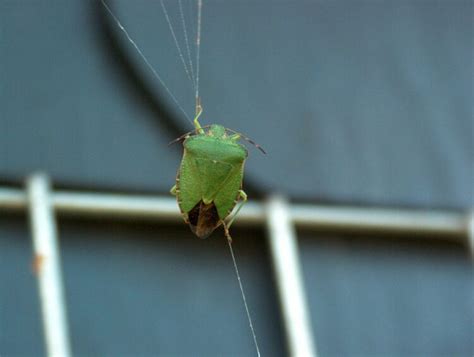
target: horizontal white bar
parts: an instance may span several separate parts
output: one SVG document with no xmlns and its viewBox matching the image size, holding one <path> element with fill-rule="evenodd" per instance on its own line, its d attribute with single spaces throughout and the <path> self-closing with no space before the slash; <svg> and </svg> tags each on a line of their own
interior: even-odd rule
<svg viewBox="0 0 474 357">
<path fill-rule="evenodd" d="M 446 211 L 426 211 L 407 209 L 370 208 L 290 204 L 290 215 L 294 224 L 299 228 L 313 229 L 327 231 L 372 232 L 425 235 L 433 237 L 460 239 L 468 242 L 469 213 L 461 213 Z M 69 191 L 53 191 L 52 196 L 52 203 L 57 213 L 94 217 L 160 219 L 177 222 L 182 219 L 175 200 L 171 197 L 158 197 L 139 195 L 75 192 Z M 0 210 L 17 211 L 25 210 L 27 200 L 24 191 L 17 189 L 0 187 Z M 236 222 L 237 224 L 252 225 L 264 225 L 266 219 L 265 210 L 262 204 L 250 201 L 243 208 Z"/>
</svg>

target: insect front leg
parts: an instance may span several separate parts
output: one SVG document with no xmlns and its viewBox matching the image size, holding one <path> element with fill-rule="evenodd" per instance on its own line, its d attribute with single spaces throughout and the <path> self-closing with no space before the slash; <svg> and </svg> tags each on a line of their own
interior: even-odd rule
<svg viewBox="0 0 474 357">
<path fill-rule="evenodd" d="M 196 115 L 193 122 L 197 133 L 202 134 L 204 133 L 204 131 L 201 126 L 198 120 L 198 119 L 202 113 L 202 108 L 199 102 L 198 101 L 196 108 Z"/>
</svg>

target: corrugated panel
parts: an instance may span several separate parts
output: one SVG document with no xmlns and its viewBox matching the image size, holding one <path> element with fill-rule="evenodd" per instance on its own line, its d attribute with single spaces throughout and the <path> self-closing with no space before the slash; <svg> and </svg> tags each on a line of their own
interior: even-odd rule
<svg viewBox="0 0 474 357">
<path fill-rule="evenodd" d="M 296 198 L 403 205 L 465 207 L 472 204 L 473 161 L 472 92 L 472 1 L 386 2 L 357 1 L 323 2 L 235 2 L 205 1 L 203 19 L 201 90 L 204 107 L 203 123 L 218 122 L 248 134 L 268 150 L 269 156 L 263 157 L 253 149 L 248 164 L 247 183 L 259 190 L 281 190 Z M 167 143 L 191 127 L 174 107 L 115 25 L 106 17 L 98 1 L 49 2 L 47 6 L 34 1 L 0 3 L 1 52 L 0 61 L 0 176 L 18 181 L 34 169 L 41 168 L 51 172 L 55 181 L 75 185 L 165 192 L 172 184 L 181 153 L 179 148 L 168 148 Z M 110 4 L 188 112 L 193 113 L 193 94 L 177 55 L 159 3 L 117 1 Z M 179 23 L 174 2 L 167 2 L 171 16 Z"/>
</svg>

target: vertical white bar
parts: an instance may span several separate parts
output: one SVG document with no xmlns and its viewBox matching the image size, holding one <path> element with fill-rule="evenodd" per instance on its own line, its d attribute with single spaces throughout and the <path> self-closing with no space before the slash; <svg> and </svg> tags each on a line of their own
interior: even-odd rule
<svg viewBox="0 0 474 357">
<path fill-rule="evenodd" d="M 474 262 L 474 210 L 472 210 L 468 216 L 467 221 L 467 226 L 468 242 L 470 250 L 471 256 L 471 258 Z"/>
<path fill-rule="evenodd" d="M 286 335 L 290 356 L 297 357 L 305 357 L 316 356 L 316 352 L 306 299 L 300 264 L 296 233 L 291 218 L 288 205 L 282 197 L 278 196 L 273 196 L 268 200 L 267 207 L 267 227 L 269 231 L 269 242 L 277 284 Z"/>
<path fill-rule="evenodd" d="M 30 221 L 34 252 L 34 263 L 38 281 L 44 333 L 47 355 L 51 357 L 70 357 L 70 350 L 62 280 L 60 262 L 60 257 L 54 213 L 51 201 L 49 178 L 44 174 L 39 173 L 31 176 L 27 181 L 27 189 Z"/>
</svg>

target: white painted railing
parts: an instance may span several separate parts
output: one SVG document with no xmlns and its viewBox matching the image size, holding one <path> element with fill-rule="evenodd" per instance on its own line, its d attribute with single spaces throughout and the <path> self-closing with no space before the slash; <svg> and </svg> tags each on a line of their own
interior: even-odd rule
<svg viewBox="0 0 474 357">
<path fill-rule="evenodd" d="M 474 255 L 474 213 L 460 213 L 445 211 L 429 211 L 373 208 L 343 207 L 290 204 L 281 196 L 273 196 L 265 203 L 250 202 L 245 205 L 234 224 L 242 225 L 267 226 L 271 250 L 289 351 L 291 356 L 316 356 L 316 345 L 311 327 L 301 271 L 295 227 L 328 232 L 362 232 L 398 235 L 409 238 L 444 239 L 456 240 L 470 248 Z M 33 239 L 39 272 L 39 287 L 48 356 L 66 356 L 70 354 L 67 323 L 56 231 L 55 215 L 73 215 L 83 217 L 98 217 L 113 219 L 143 219 L 182 222 L 181 216 L 173 197 L 158 197 L 138 195 L 76 192 L 71 191 L 51 190 L 48 177 L 43 174 L 36 174 L 28 178 L 26 190 L 4 187 L 0 187 L 0 212 L 29 212 Z"/>
</svg>

